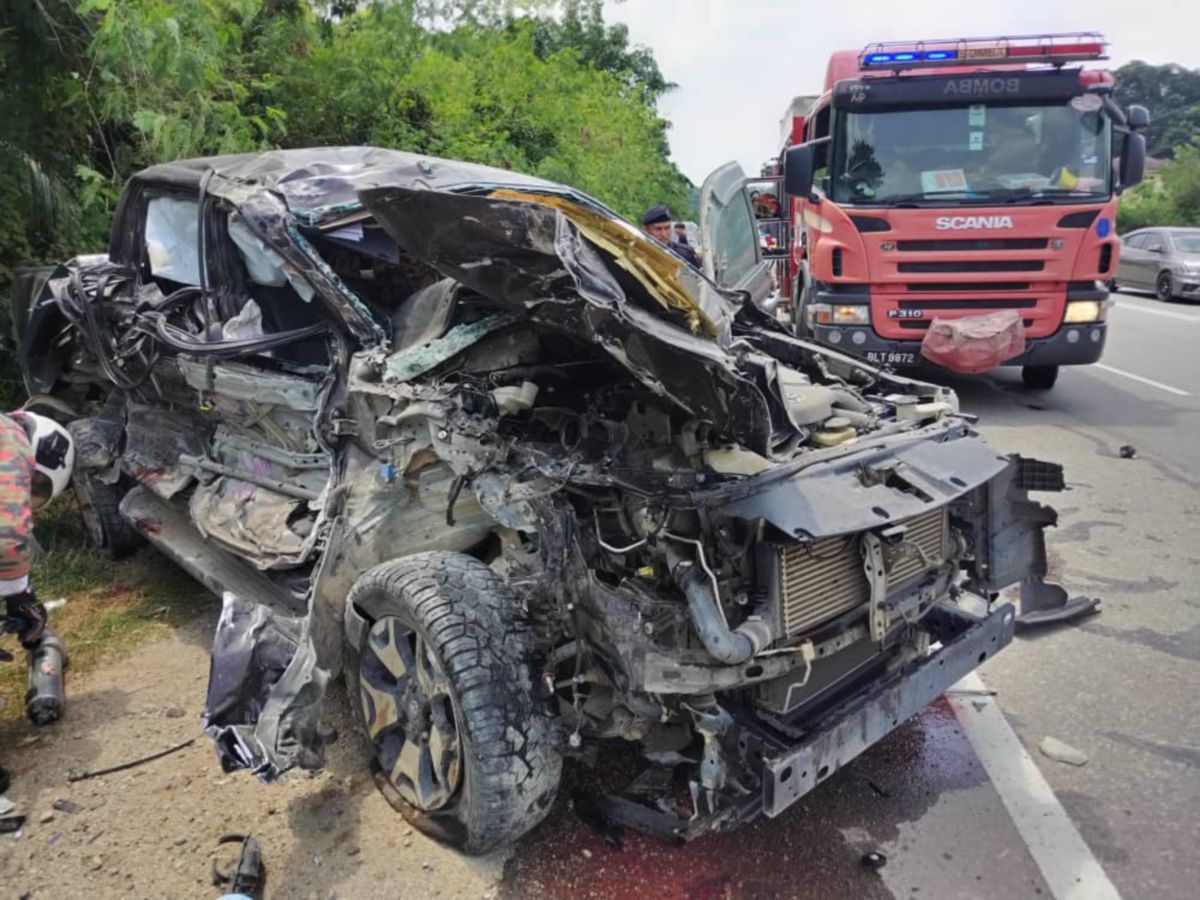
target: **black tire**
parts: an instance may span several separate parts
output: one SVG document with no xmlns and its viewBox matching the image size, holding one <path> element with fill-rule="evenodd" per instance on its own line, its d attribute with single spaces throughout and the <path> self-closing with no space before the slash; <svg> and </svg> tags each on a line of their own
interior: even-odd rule
<svg viewBox="0 0 1200 900">
<path fill-rule="evenodd" d="M 389 800 L 414 827 L 471 855 L 513 842 L 538 824 L 550 810 L 558 787 L 562 766 L 554 724 L 534 700 L 535 685 L 529 662 L 531 639 L 510 586 L 478 560 L 454 552 L 427 552 L 381 564 L 363 575 L 353 587 L 347 603 L 368 622 L 357 646 L 349 646 L 346 673 L 350 696 L 371 746 L 376 782 Z"/>
<path fill-rule="evenodd" d="M 792 306 L 792 328 L 794 336 L 801 339 L 810 339 L 805 322 L 805 305 L 807 292 L 805 288 L 808 282 L 798 275 L 799 280 L 794 295 Z"/>
<path fill-rule="evenodd" d="M 1024 366 L 1021 371 L 1022 379 L 1026 388 L 1037 390 L 1048 390 L 1054 387 L 1059 373 L 1059 366 Z"/>
<path fill-rule="evenodd" d="M 127 488 L 122 482 L 112 485 L 99 481 L 89 473 L 75 471 L 71 483 L 83 523 L 93 545 L 114 560 L 129 556 L 143 545 L 144 539 L 119 512 L 119 505 Z"/>
<path fill-rule="evenodd" d="M 1156 281 L 1156 295 L 1159 300 L 1168 301 L 1172 300 L 1174 295 L 1173 279 L 1169 272 L 1161 272 Z"/>
</svg>

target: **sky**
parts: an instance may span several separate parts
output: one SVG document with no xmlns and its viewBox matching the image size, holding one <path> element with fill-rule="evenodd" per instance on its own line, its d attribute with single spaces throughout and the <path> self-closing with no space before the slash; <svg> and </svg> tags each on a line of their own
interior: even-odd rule
<svg viewBox="0 0 1200 900">
<path fill-rule="evenodd" d="M 628 24 L 632 42 L 651 48 L 665 77 L 679 86 L 660 100 L 660 112 L 673 123 L 669 135 L 673 158 L 687 177 L 699 185 L 711 170 L 733 158 L 751 175 L 779 150 L 780 118 L 794 96 L 821 93 L 828 56 L 834 50 L 861 47 L 879 41 L 1083 31 L 1099 31 L 1109 40 L 1110 68 L 1135 59 L 1200 68 L 1200 8 L 1188 2 L 1154 4 L 1141 0 L 845 0 L 605 0 L 606 19 Z"/>
</svg>

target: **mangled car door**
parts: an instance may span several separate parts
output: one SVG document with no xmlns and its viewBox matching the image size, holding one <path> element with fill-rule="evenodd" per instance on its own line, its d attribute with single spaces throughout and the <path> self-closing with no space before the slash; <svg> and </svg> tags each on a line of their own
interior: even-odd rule
<svg viewBox="0 0 1200 900">
<path fill-rule="evenodd" d="M 747 291 L 755 302 L 760 304 L 771 290 L 770 266 L 760 258 L 758 231 L 746 187 L 747 180 L 744 172 L 736 162 L 730 162 L 718 168 L 705 179 L 700 192 L 700 229 L 705 250 L 703 261 L 704 273 L 723 287 Z"/>
<path fill-rule="evenodd" d="M 158 390 L 137 392 L 129 400 L 126 465 L 134 477 L 165 499 L 186 498 L 188 514 L 199 533 L 262 570 L 298 566 L 311 555 L 322 494 L 331 474 L 331 459 L 317 436 L 316 422 L 330 378 L 325 334 L 331 326 L 312 294 L 230 206 L 209 198 L 201 219 L 198 199 L 151 196 L 146 204 L 145 263 L 141 291 L 163 310 L 155 320 L 156 336 L 170 351 L 162 356 L 149 383 Z"/>
<path fill-rule="evenodd" d="M 236 211 L 219 208 L 212 230 L 221 268 L 229 276 L 215 292 L 219 322 L 208 327 L 219 345 L 243 350 L 231 359 L 217 359 L 204 351 L 177 357 L 181 377 L 199 396 L 199 406 L 213 423 L 201 455 L 180 459 L 197 474 L 198 483 L 189 500 L 189 513 L 198 530 L 262 569 L 286 568 L 303 562 L 311 553 L 323 493 L 331 474 L 332 458 L 319 439 L 317 424 L 324 396 L 332 381 L 326 343 L 319 329 L 330 325 L 308 289 L 285 271 L 282 260 L 251 230 Z M 289 335 L 294 339 L 275 344 L 271 339 Z"/>
</svg>

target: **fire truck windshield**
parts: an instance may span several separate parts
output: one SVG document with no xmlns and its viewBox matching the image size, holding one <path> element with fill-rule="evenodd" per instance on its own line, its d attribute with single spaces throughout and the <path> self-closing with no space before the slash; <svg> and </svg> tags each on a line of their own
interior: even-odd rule
<svg viewBox="0 0 1200 900">
<path fill-rule="evenodd" d="M 841 113 L 837 118 L 828 185 L 831 198 L 840 203 L 870 205 L 920 204 L 947 205 L 1018 202 L 1029 200 L 1071 202 L 1109 197 L 1111 190 L 1111 126 L 1097 96 L 1085 95 L 1058 104 L 1022 105 L 981 103 L 951 107 L 903 108 Z"/>
</svg>

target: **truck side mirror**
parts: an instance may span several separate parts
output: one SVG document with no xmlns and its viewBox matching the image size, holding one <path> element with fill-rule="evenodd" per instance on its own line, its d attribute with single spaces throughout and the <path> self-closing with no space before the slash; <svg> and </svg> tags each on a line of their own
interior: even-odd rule
<svg viewBox="0 0 1200 900">
<path fill-rule="evenodd" d="M 1141 130 L 1147 128 L 1150 124 L 1150 118 L 1148 110 L 1144 106 L 1138 105 L 1131 105 L 1127 110 L 1126 117 L 1128 127 L 1134 130 Z"/>
<path fill-rule="evenodd" d="M 813 146 L 806 144 L 790 148 L 786 153 L 784 163 L 784 188 L 789 195 L 796 197 L 807 197 L 812 193 L 814 174 L 814 157 Z"/>
<path fill-rule="evenodd" d="M 1135 132 L 1129 132 L 1123 137 L 1119 173 L 1119 186 L 1122 190 L 1130 188 L 1141 182 L 1143 177 L 1146 157 L 1146 140 L 1143 134 Z"/>
</svg>

